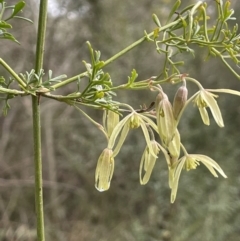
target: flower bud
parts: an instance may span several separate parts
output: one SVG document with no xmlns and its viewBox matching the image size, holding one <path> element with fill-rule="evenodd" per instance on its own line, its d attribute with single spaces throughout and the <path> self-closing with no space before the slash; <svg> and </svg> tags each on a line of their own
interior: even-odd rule
<svg viewBox="0 0 240 241">
<path fill-rule="evenodd" d="M 175 119 L 177 119 L 187 100 L 188 92 L 188 91 L 185 85 L 184 85 L 180 87 L 177 91 L 174 98 L 173 105 L 173 114 Z"/>
<path fill-rule="evenodd" d="M 168 144 L 172 139 L 173 135 L 175 131 L 175 121 L 173 115 L 172 106 L 168 99 L 167 95 L 165 93 L 161 92 L 160 92 L 157 97 L 156 100 L 156 115 L 158 128 L 160 137 L 164 143 L 164 144 L 168 145 Z"/>
</svg>

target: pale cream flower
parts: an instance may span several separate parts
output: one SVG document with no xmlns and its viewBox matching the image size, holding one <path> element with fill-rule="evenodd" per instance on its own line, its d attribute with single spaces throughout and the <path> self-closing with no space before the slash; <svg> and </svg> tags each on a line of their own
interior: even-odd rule
<svg viewBox="0 0 240 241">
<path fill-rule="evenodd" d="M 145 185 L 149 180 L 153 169 L 157 158 L 156 156 L 157 156 L 160 150 L 160 144 L 155 141 L 156 140 L 151 140 L 151 142 L 152 148 L 155 154 L 155 156 L 154 157 L 150 151 L 149 152 L 149 148 L 147 145 L 143 153 L 140 164 L 139 173 L 140 183 L 141 185 Z"/>
<path fill-rule="evenodd" d="M 151 142 L 148 130 L 149 127 L 153 128 L 156 132 L 158 130 L 156 124 L 149 118 L 143 114 L 138 113 L 134 111 L 128 115 L 121 120 L 115 127 L 113 130 L 108 143 L 108 148 L 113 150 L 113 156 L 115 157 L 119 152 L 123 144 L 130 129 L 134 129 L 140 127 L 141 127 L 142 130 L 148 147 L 153 156 L 157 157 L 156 156 L 152 148 Z"/>
<path fill-rule="evenodd" d="M 108 144 L 108 148 L 104 149 L 98 160 L 98 162 L 95 174 L 95 187 L 100 191 L 104 191 L 109 189 L 111 180 L 113 175 L 114 165 L 114 158 L 120 150 L 122 145 L 125 140 L 128 133 L 130 129 L 135 128 L 141 127 L 146 141 L 149 155 L 156 160 L 158 152 L 155 145 L 150 139 L 148 128 L 152 128 L 156 131 L 158 130 L 157 126 L 151 119 L 144 115 L 133 111 L 128 115 L 121 120 L 114 128 L 109 139 Z M 148 174 L 151 169 L 150 164 Z M 151 158 L 150 163 L 153 163 Z"/>
<path fill-rule="evenodd" d="M 186 169 L 188 171 L 194 169 L 199 165 L 200 165 L 200 162 L 204 164 L 213 175 L 214 177 L 218 177 L 217 173 L 215 172 L 218 171 L 224 178 L 228 178 L 227 177 L 221 168 L 214 160 L 207 156 L 198 154 L 188 154 L 186 153 L 183 157 L 178 160 L 171 168 L 169 175 L 171 176 L 172 180 L 170 180 L 170 188 L 172 189 L 171 194 L 171 202 L 173 203 L 175 200 L 177 194 L 178 184 L 180 176 L 182 169 Z"/>
<path fill-rule="evenodd" d="M 213 94 L 210 92 L 204 89 L 201 89 L 196 95 L 195 99 L 193 100 L 196 105 L 197 105 L 202 119 L 204 124 L 207 125 L 211 124 L 210 123 L 209 117 L 206 108 L 209 107 L 214 118 L 216 122 L 220 127 L 224 127 L 224 125 L 220 109 L 219 108 L 216 100 L 214 99 L 219 96 Z"/>
<path fill-rule="evenodd" d="M 97 190 L 101 192 L 109 189 L 111 181 L 113 175 L 114 167 L 114 163 L 113 152 L 111 149 L 105 148 L 101 154 L 98 160 L 98 161 L 95 173 L 95 186 Z"/>
</svg>

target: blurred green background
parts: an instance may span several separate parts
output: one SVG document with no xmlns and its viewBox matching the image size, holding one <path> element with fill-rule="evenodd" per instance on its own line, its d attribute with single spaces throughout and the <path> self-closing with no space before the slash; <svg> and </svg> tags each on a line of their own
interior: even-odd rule
<svg viewBox="0 0 240 241">
<path fill-rule="evenodd" d="M 106 143 L 100 131 L 74 108 L 48 99 L 41 99 L 42 125 L 43 174 L 46 230 L 46 240 L 69 241 L 123 241 L 236 241 L 240 240 L 240 98 L 221 94 L 218 100 L 226 126 L 220 129 L 211 118 L 211 126 L 203 126 L 197 109 L 190 107 L 186 112 L 180 124 L 180 130 L 182 141 L 190 153 L 199 153 L 208 155 L 218 162 L 228 177 L 216 179 L 201 165 L 196 171 L 182 172 L 177 198 L 174 204 L 170 204 L 170 190 L 168 186 L 168 172 L 164 157 L 160 155 L 149 183 L 143 187 L 139 183 L 138 170 L 142 153 L 146 145 L 141 131 L 132 131 L 115 161 L 115 169 L 110 191 L 99 193 L 94 187 L 94 174 L 97 160 Z M 151 17 L 152 13 L 157 14 L 163 24 L 174 1 L 168 0 L 133 0 L 129 1 L 107 0 L 96 1 L 92 0 L 61 0 L 49 2 L 49 12 L 44 67 L 46 73 L 50 68 L 55 76 L 66 73 L 69 78 L 85 70 L 81 60 L 89 61 L 89 54 L 85 42 L 90 41 L 94 49 L 101 51 L 103 61 L 130 44 L 143 36 L 143 30 L 152 31 L 155 27 Z M 10 101 L 11 109 L 7 117 L 0 116 L 0 241 L 36 241 L 34 203 L 34 172 L 32 142 L 31 97 L 19 97 Z M 11 22 L 15 28 L 12 32 L 22 45 L 4 41 L 0 41 L 0 56 L 19 74 L 34 68 L 38 12 L 38 0 L 26 0 L 27 5 L 22 15 L 33 20 L 34 24 L 16 20 Z M 140 80 L 159 74 L 163 61 L 162 56 L 157 54 L 152 43 L 144 43 L 104 69 L 110 74 L 115 84 L 125 83 L 133 68 L 137 70 Z M 206 53 L 196 48 L 196 57 L 184 55 L 179 58 L 187 63 L 181 70 L 198 80 L 207 88 L 228 88 L 240 90 L 240 83 L 218 59 L 211 59 L 205 62 Z M 117 92 L 119 99 L 137 108 L 144 103 L 147 105 L 154 101 L 155 94 L 144 91 L 135 92 L 127 91 Z M 97 121 L 101 122 L 102 112 L 98 110 L 83 109 Z M 209 14 L 214 21 L 215 14 L 215 1 L 209 1 Z M 177 87 L 172 86 L 162 86 L 172 99 Z M 67 94 L 76 89 L 76 82 L 64 88 L 61 92 Z M 240 5 L 235 1 L 231 1 L 237 18 L 240 14 Z M 6 75 L 4 69 L 0 66 L 0 75 Z M 183 6 L 196 1 L 184 1 Z M 194 89 L 188 84 L 189 92 L 193 93 Z"/>
</svg>

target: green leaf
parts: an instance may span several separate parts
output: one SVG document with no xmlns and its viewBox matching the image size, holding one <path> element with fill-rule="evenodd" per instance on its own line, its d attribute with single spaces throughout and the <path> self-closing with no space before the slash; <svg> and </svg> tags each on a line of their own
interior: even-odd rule
<svg viewBox="0 0 240 241">
<path fill-rule="evenodd" d="M 177 0 L 173 6 L 173 8 L 172 8 L 167 20 L 167 24 L 168 23 L 173 15 L 177 10 L 181 4 L 181 1 L 179 0 Z"/>
<path fill-rule="evenodd" d="M 160 21 L 157 16 L 156 14 L 152 14 L 152 16 L 153 20 L 158 27 L 161 27 L 161 25 Z"/>
<path fill-rule="evenodd" d="M 14 37 L 12 34 L 8 33 L 4 33 L 0 34 L 0 39 L 8 39 L 13 41 L 19 44 L 20 44 Z"/>
<path fill-rule="evenodd" d="M 135 81 L 138 76 L 138 75 L 135 69 L 133 69 L 131 73 L 131 77 L 128 77 L 128 85 L 130 85 Z"/>
<path fill-rule="evenodd" d="M 52 78 L 51 77 L 50 82 L 61 82 L 62 79 L 67 78 L 67 75 L 63 74 L 63 75 L 58 76 L 54 78 Z"/>
<path fill-rule="evenodd" d="M 12 18 L 18 14 L 24 7 L 25 6 L 25 2 L 23 1 L 18 2 L 16 5 L 15 5 L 12 13 L 11 16 L 4 20 L 6 21 Z"/>
<path fill-rule="evenodd" d="M 19 19 L 24 20 L 33 24 L 33 21 L 27 18 L 19 16 L 15 16 L 12 18 L 16 18 Z"/>
<path fill-rule="evenodd" d="M 90 42 L 89 41 L 85 42 L 87 43 L 90 53 L 91 56 L 91 60 L 92 66 L 95 66 L 95 61 L 96 63 L 93 49 L 91 46 Z"/>
<path fill-rule="evenodd" d="M 95 65 L 96 70 L 97 70 L 101 69 L 104 65 L 105 64 L 104 61 L 100 61 L 96 64 Z"/>
<path fill-rule="evenodd" d="M 0 21 L 0 28 L 12 28 L 12 25 L 9 24 L 4 21 Z"/>
</svg>

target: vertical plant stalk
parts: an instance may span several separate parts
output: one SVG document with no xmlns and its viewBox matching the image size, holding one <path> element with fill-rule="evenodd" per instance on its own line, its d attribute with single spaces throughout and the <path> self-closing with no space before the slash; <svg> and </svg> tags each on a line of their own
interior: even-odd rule
<svg viewBox="0 0 240 241">
<path fill-rule="evenodd" d="M 42 166 L 41 143 L 41 132 L 40 113 L 39 96 L 33 96 L 32 99 L 33 124 L 34 153 L 35 173 L 35 201 L 37 221 L 37 241 L 45 241 L 44 226 L 44 221 L 43 198 L 42 175 Z M 47 18 L 47 8 L 48 0 L 41 0 L 40 2 L 39 15 L 38 30 L 36 50 L 36 56 L 35 71 L 38 75 L 43 65 L 44 48 L 46 28 Z"/>
<path fill-rule="evenodd" d="M 41 131 L 40 114 L 40 110 L 37 97 L 32 97 L 32 101 L 33 123 L 33 129 L 34 149 L 34 153 L 35 175 L 35 205 L 37 220 L 37 240 L 39 241 L 43 241 L 45 240 L 44 229 L 44 220 L 43 201 L 43 197 L 42 176 L 42 167 L 41 146 Z"/>
</svg>

